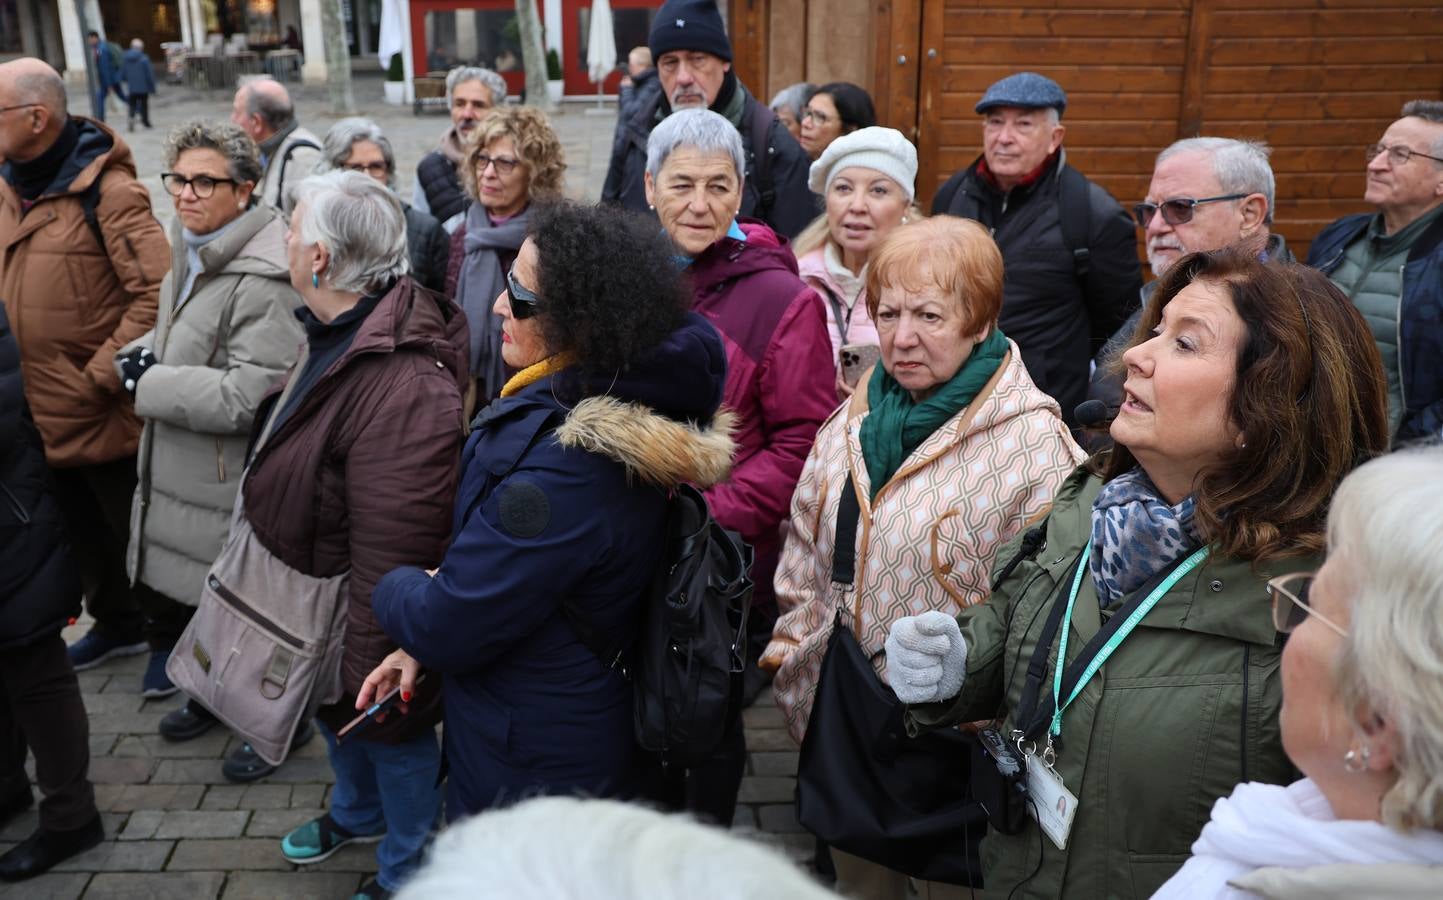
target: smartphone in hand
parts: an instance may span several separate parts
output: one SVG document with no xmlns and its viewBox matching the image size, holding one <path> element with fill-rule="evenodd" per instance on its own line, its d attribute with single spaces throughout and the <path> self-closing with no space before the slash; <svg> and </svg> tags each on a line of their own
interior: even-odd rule
<svg viewBox="0 0 1443 900">
<path fill-rule="evenodd" d="M 401 691 L 398 685 L 339 730 L 336 735 L 338 743 L 344 741 L 349 737 L 362 730 L 377 720 L 377 717 L 391 711 L 401 699 Z M 426 679 L 426 673 L 422 672 L 415 680 L 418 687 Z"/>
<path fill-rule="evenodd" d="M 863 374 L 880 360 L 880 346 L 873 344 L 845 344 L 839 350 L 840 371 L 844 382 L 850 387 L 855 387 Z"/>
</svg>

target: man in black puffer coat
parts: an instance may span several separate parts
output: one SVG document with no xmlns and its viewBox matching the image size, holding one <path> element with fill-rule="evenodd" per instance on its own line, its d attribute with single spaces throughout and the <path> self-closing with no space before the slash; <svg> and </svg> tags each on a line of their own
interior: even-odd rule
<svg viewBox="0 0 1443 900">
<path fill-rule="evenodd" d="M 59 508 L 51 496 L 43 447 L 24 398 L 18 350 L 4 310 L 0 305 L 0 825 L 34 803 L 25 766 L 27 747 L 34 750 L 37 778 L 42 794 L 38 830 L 0 858 L 0 879 L 14 881 L 40 874 L 63 860 L 99 843 L 104 834 L 88 776 L 88 722 L 78 683 L 59 632 L 80 612 L 81 586 L 70 552 Z"/>
</svg>

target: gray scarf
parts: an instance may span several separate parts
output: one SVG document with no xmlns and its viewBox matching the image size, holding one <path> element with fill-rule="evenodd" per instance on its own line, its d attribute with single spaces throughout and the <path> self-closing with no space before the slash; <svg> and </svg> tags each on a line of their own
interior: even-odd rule
<svg viewBox="0 0 1443 900">
<path fill-rule="evenodd" d="M 499 225 L 492 225 L 482 204 L 473 202 L 467 211 L 463 264 L 457 284 L 456 300 L 465 313 L 470 330 L 470 370 L 472 377 L 481 379 L 489 392 L 493 394 L 504 384 L 506 375 L 501 353 L 501 319 L 491 310 L 505 283 L 498 250 L 518 250 L 526 237 L 529 208 Z M 482 403 L 489 402 L 488 398 L 477 398 Z"/>
<path fill-rule="evenodd" d="M 182 241 L 186 249 L 186 259 L 187 269 L 181 289 L 176 295 L 175 308 L 179 309 L 189 299 L 191 291 L 198 276 L 202 271 L 202 267 L 199 252 L 201 248 L 224 235 L 245 215 L 241 215 L 212 232 L 202 235 L 196 235 L 187 228 L 182 227 L 181 234 Z"/>
</svg>

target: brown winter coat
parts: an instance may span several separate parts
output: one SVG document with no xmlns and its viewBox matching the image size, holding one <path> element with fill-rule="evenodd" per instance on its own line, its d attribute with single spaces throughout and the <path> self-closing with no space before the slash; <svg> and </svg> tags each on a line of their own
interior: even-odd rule
<svg viewBox="0 0 1443 900">
<path fill-rule="evenodd" d="M 141 426 L 111 364 L 118 348 L 151 330 L 156 318 L 158 289 L 171 261 L 164 231 L 151 213 L 149 194 L 137 180 L 132 154 L 124 141 L 104 124 L 74 116 L 81 133 L 75 152 L 29 210 L 23 212 L 20 199 L 7 180 L 0 179 L 0 291 L 21 351 L 26 393 L 51 466 L 68 467 L 95 464 L 135 455 Z M 84 215 L 81 198 L 98 180 L 96 216 L 105 244 L 101 247 Z"/>
<path fill-rule="evenodd" d="M 336 729 L 355 716 L 354 700 L 366 676 L 397 646 L 377 624 L 371 609 L 371 591 L 381 576 L 400 566 L 439 566 L 448 543 L 463 435 L 462 398 L 467 377 L 468 334 L 463 314 L 452 302 L 419 287 L 409 277 L 401 279 L 366 318 L 349 349 L 322 376 L 252 458 L 242 489 L 244 513 L 262 544 L 288 565 L 308 575 L 328 577 L 350 570 L 347 624 L 342 669 L 343 700 L 319 712 L 324 723 Z M 367 730 L 369 739 L 401 740 L 434 723 L 441 679 L 429 679 L 421 687 L 408 715 Z M 274 410 L 280 387 L 264 401 L 256 419 L 258 430 Z M 305 363 L 305 350 L 289 377 L 294 377 Z"/>
</svg>

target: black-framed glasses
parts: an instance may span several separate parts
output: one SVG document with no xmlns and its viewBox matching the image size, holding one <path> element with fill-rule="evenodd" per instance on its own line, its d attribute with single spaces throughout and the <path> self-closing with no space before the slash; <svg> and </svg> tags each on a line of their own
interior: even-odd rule
<svg viewBox="0 0 1443 900">
<path fill-rule="evenodd" d="M 2 114 L 12 110 L 44 105 L 39 103 L 32 102 L 0 107 L 0 114 Z"/>
<path fill-rule="evenodd" d="M 234 185 L 239 183 L 234 179 L 228 178 L 220 178 L 204 175 L 199 175 L 192 178 L 188 178 L 178 173 L 168 172 L 161 174 L 162 183 L 168 193 L 173 196 L 180 197 L 186 186 L 190 186 L 196 197 L 202 199 L 209 198 L 214 192 L 217 185 L 224 183 Z"/>
<path fill-rule="evenodd" d="M 477 173 L 483 173 L 489 165 L 494 165 L 498 175 L 507 176 L 517 168 L 522 162 L 518 159 L 502 157 L 492 157 L 482 153 L 478 153 L 472 157 Z"/>
<path fill-rule="evenodd" d="M 389 174 L 389 168 L 385 163 L 379 162 L 361 164 L 343 164 L 342 168 L 348 171 L 363 173 L 374 178 L 378 178 L 383 177 Z"/>
<path fill-rule="evenodd" d="M 1159 204 L 1144 202 L 1134 205 L 1132 212 L 1140 228 L 1147 228 L 1155 213 L 1161 211 L 1163 219 L 1166 223 L 1173 226 L 1186 224 L 1192 220 L 1196 206 L 1211 203 L 1241 199 L 1250 195 L 1247 193 L 1235 193 L 1197 199 L 1185 197 L 1171 198 Z"/>
<path fill-rule="evenodd" d="M 1316 611 L 1307 601 L 1309 591 L 1316 576 L 1315 572 L 1298 572 L 1275 577 L 1267 582 L 1267 588 L 1271 599 L 1273 623 L 1277 632 L 1289 634 L 1311 616 L 1342 637 L 1348 636 L 1346 630 Z"/>
<path fill-rule="evenodd" d="M 514 274 L 514 268 L 506 272 L 506 283 L 513 319 L 527 319 L 537 314 L 539 299 L 538 295 L 518 282 Z"/>
<path fill-rule="evenodd" d="M 1412 157 L 1417 156 L 1437 162 L 1443 163 L 1443 158 L 1416 151 L 1404 145 L 1397 145 L 1389 146 L 1379 143 L 1368 146 L 1365 150 L 1367 162 L 1371 162 L 1381 153 L 1387 153 L 1390 166 L 1404 166 Z"/>
</svg>

